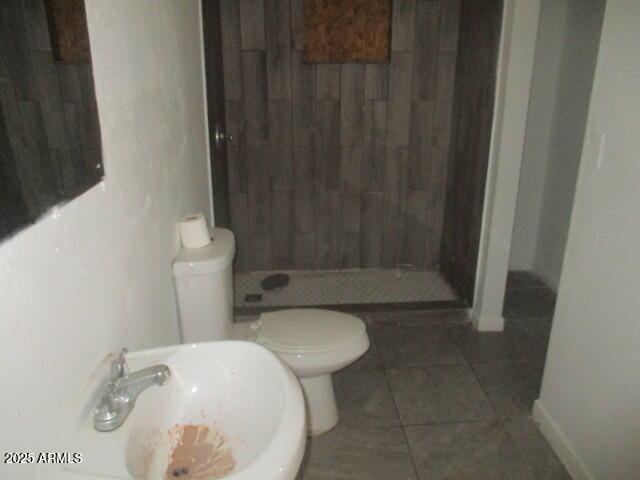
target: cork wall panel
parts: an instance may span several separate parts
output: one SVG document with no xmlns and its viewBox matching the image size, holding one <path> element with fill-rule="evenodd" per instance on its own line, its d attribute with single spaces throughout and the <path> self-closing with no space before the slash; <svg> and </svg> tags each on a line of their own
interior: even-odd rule
<svg viewBox="0 0 640 480">
<path fill-rule="evenodd" d="M 304 0 L 304 60 L 309 63 L 384 62 L 388 62 L 390 49 L 391 0 Z"/>
<path fill-rule="evenodd" d="M 45 0 L 45 4 L 54 58 L 56 62 L 64 63 L 87 64 L 91 63 L 91 57 L 85 10 L 84 0 Z"/>
</svg>

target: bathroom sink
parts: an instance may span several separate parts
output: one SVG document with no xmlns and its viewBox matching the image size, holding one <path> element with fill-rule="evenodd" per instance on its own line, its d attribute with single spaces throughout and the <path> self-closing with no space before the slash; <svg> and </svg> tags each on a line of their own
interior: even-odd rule
<svg viewBox="0 0 640 480">
<path fill-rule="evenodd" d="M 90 386 L 75 421 L 70 422 L 69 431 L 63 436 L 62 451 L 83 453 L 82 463 L 62 465 L 41 471 L 40 478 L 102 478 L 159 480 L 163 479 L 293 480 L 299 468 L 305 445 L 305 423 L 304 402 L 300 386 L 293 373 L 269 350 L 254 343 L 238 341 L 222 341 L 155 349 L 130 353 L 126 358 L 131 372 L 158 364 L 166 364 L 172 372 L 166 385 L 152 387 L 141 393 L 131 413 L 122 426 L 111 432 L 97 432 L 93 426 L 93 409 L 104 387 L 105 372 Z"/>
</svg>

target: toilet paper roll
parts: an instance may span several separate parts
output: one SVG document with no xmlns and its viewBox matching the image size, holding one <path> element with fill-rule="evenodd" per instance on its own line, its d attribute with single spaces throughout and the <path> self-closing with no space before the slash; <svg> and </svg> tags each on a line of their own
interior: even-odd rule
<svg viewBox="0 0 640 480">
<path fill-rule="evenodd" d="M 185 248 L 200 248 L 209 245 L 211 242 L 211 237 L 206 219 L 202 213 L 198 213 L 188 215 L 182 218 L 179 223 L 179 227 L 182 243 Z"/>
</svg>

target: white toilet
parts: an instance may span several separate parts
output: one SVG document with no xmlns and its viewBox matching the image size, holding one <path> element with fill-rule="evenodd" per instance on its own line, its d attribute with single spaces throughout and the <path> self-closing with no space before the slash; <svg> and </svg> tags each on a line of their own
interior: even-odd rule
<svg viewBox="0 0 640 480">
<path fill-rule="evenodd" d="M 210 245 L 197 249 L 182 249 L 174 262 L 173 268 L 177 293 L 182 343 L 193 343 L 229 339 L 240 339 L 258 342 L 271 350 L 290 366 L 300 380 L 306 399 L 308 434 L 315 435 L 323 433 L 333 428 L 338 423 L 338 415 L 332 383 L 331 374 L 347 366 L 363 355 L 369 349 L 369 341 L 363 321 L 352 315 L 321 309 L 289 309 L 262 314 L 258 321 L 233 325 L 233 301 L 234 297 L 232 263 L 235 252 L 235 240 L 232 231 L 216 228 L 213 232 L 214 241 Z"/>
</svg>

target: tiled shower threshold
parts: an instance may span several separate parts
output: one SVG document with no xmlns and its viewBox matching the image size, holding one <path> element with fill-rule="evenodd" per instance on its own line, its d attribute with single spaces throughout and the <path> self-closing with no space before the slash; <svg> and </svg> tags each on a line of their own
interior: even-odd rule
<svg viewBox="0 0 640 480">
<path fill-rule="evenodd" d="M 282 308 L 301 307 L 322 307 L 346 311 L 387 310 L 410 310 L 440 308 L 459 308 L 463 305 L 442 275 L 436 271 L 413 269 L 358 269 L 353 270 L 279 271 L 260 271 L 235 274 L 235 304 L 237 314 L 250 314 Z M 275 273 L 287 273 L 290 277 L 289 285 L 276 290 L 266 291 L 261 288 L 260 283 L 266 277 Z"/>
</svg>

